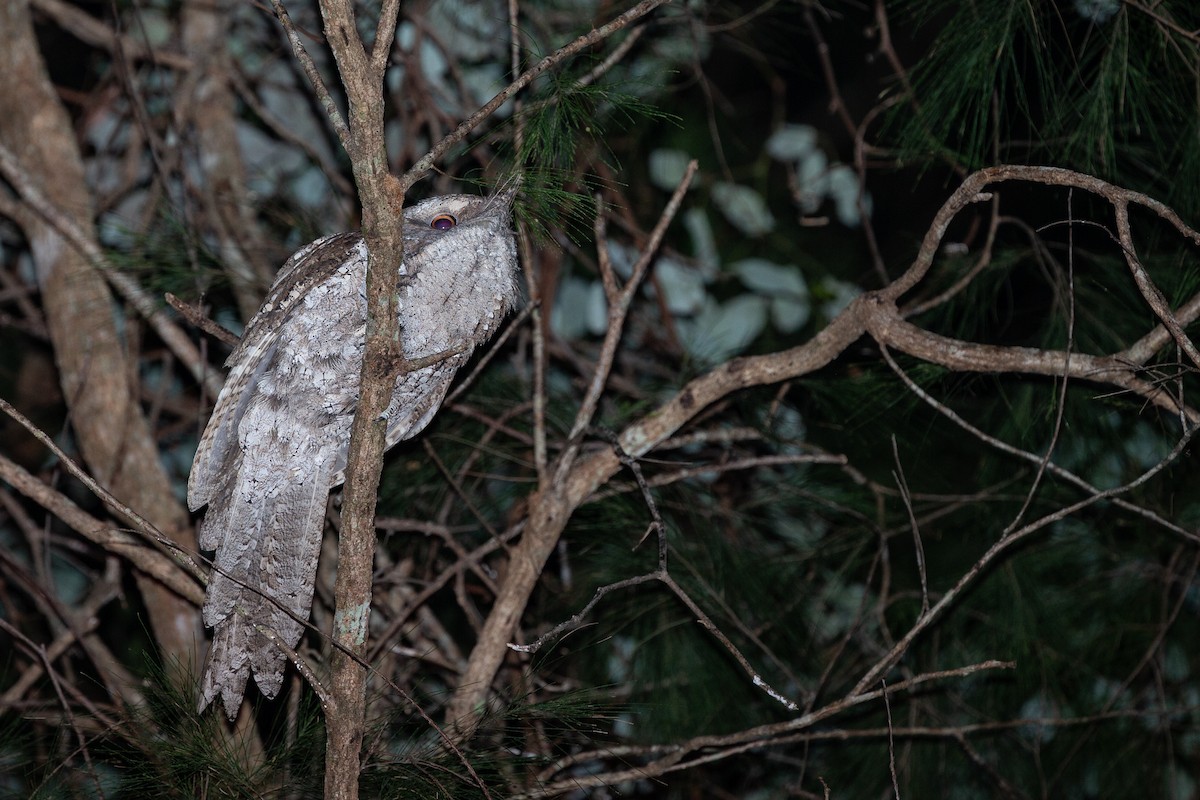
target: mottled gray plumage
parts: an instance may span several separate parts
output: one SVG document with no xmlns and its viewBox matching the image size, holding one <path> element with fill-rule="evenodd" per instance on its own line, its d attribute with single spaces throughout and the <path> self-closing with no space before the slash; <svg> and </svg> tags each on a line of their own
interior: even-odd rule
<svg viewBox="0 0 1200 800">
<path fill-rule="evenodd" d="M 367 248 L 360 234 L 346 233 L 323 238 L 297 251 L 282 268 L 266 300 L 227 362 L 230 372 L 199 445 L 189 478 L 188 503 L 193 510 L 209 505 L 200 533 L 200 547 L 217 552 L 203 612 L 205 624 L 215 629 L 201 688 L 201 711 L 220 693 L 228 715 L 234 718 L 251 671 L 263 695 L 273 698 L 281 686 L 286 657 L 255 625 L 273 629 L 288 646 L 297 645 L 310 610 L 328 491 L 344 479 L 351 422 L 359 396 L 359 376 L 365 340 Z M 387 446 L 419 433 L 435 415 L 455 374 L 477 346 L 488 339 L 517 298 L 515 246 L 509 219 L 514 190 L 486 198 L 458 195 L 431 198 L 405 210 L 404 259 L 397 272 L 401 340 L 405 357 L 415 359 L 464 348 L 439 362 L 398 376 L 387 414 Z"/>
</svg>

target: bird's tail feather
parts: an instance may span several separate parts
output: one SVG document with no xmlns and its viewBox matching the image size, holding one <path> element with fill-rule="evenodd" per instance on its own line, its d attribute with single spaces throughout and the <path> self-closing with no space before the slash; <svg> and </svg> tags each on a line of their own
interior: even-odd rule
<svg viewBox="0 0 1200 800">
<path fill-rule="evenodd" d="M 218 550 L 203 612 L 205 624 L 215 629 L 201 686 L 199 709 L 205 708 L 219 694 L 229 718 L 235 717 L 251 672 L 265 697 L 275 697 L 281 686 L 287 656 L 261 629 L 271 629 L 286 646 L 294 648 L 300 640 L 310 609 L 333 458 L 316 435 L 304 441 L 275 442 L 269 447 L 245 448 L 231 492 L 216 492 L 202 528 L 202 541 Z"/>
</svg>

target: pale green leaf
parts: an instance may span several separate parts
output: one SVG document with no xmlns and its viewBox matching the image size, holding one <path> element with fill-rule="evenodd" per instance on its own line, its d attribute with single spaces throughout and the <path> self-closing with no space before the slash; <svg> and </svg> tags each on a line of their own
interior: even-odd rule
<svg viewBox="0 0 1200 800">
<path fill-rule="evenodd" d="M 765 150 L 771 158 L 781 161 L 797 161 L 803 158 L 813 151 L 816 146 L 818 135 L 816 129 L 808 125 L 795 125 L 789 124 L 782 127 L 774 132 L 768 139 L 765 145 Z"/>
<path fill-rule="evenodd" d="M 762 196 L 750 187 L 722 182 L 716 184 L 713 189 L 713 198 L 715 203 L 730 222 L 743 233 L 751 237 L 759 237 L 771 231 L 775 225 L 775 221 Z"/>
<path fill-rule="evenodd" d="M 794 333 L 803 327 L 808 321 L 811 315 L 811 306 L 807 297 L 800 299 L 784 297 L 771 298 L 771 319 L 776 329 L 785 334 Z"/>
<path fill-rule="evenodd" d="M 778 265 L 765 259 L 757 258 L 750 258 L 733 263 L 730 268 L 739 276 L 741 281 L 747 288 L 760 293 L 773 295 L 779 293 L 807 297 L 808 289 L 798 267 L 791 265 Z"/>
<path fill-rule="evenodd" d="M 680 337 L 690 354 L 702 363 L 714 364 L 725 360 L 743 351 L 761 332 L 765 326 L 767 318 L 767 302 L 762 298 L 752 295 L 743 295 L 720 305 L 710 299 L 706 304 L 703 312 L 688 324 L 680 324 Z"/>
<path fill-rule="evenodd" d="M 584 306 L 584 314 L 587 331 L 593 335 L 599 336 L 605 333 L 608 323 L 608 308 L 603 286 L 599 281 L 592 281 L 589 286 L 586 300 Z"/>
<path fill-rule="evenodd" d="M 661 257 L 655 267 L 656 284 L 661 290 L 668 309 L 675 315 L 692 315 L 701 310 L 707 295 L 704 286 L 704 278 L 698 271 L 690 268 L 669 257 Z"/>
<path fill-rule="evenodd" d="M 716 277 L 720 262 L 714 235 L 706 213 L 701 208 L 692 208 L 684 212 L 682 221 L 691 238 L 693 256 L 706 282 L 710 282 Z"/>
<path fill-rule="evenodd" d="M 651 151 L 648 160 L 648 171 L 651 182 L 659 188 L 668 191 L 674 191 L 684 176 L 691 159 L 686 152 L 675 149 L 661 148 Z M 696 177 L 693 176 L 693 185 Z"/>
</svg>

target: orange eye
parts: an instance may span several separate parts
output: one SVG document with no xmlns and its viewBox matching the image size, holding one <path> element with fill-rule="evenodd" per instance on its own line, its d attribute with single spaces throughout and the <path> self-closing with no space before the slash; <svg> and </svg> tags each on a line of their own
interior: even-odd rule
<svg viewBox="0 0 1200 800">
<path fill-rule="evenodd" d="M 434 217 L 430 223 L 432 228 L 439 230 L 447 230 L 454 227 L 457 223 L 456 218 L 449 214 L 443 213 Z"/>
</svg>

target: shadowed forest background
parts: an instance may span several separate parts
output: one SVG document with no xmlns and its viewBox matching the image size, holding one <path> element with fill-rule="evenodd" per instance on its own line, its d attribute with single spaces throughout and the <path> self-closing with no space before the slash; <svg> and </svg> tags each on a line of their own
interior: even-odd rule
<svg viewBox="0 0 1200 800">
<path fill-rule="evenodd" d="M 516 212 L 525 302 L 493 343 L 464 372 L 428 431 L 387 453 L 379 491 L 359 787 L 367 797 L 1200 798 L 1200 501 L 1194 452 L 1200 352 L 1189 337 L 1200 307 L 1200 10 L 1191 0 L 777 0 L 758 3 L 511 0 L 403 2 L 393 37 L 386 4 L 323 1 L 329 19 L 343 12 L 380 62 L 387 169 L 399 176 L 525 69 L 597 27 L 619 21 L 553 64 L 448 150 L 406 198 L 487 190 L 521 173 Z M 317 2 L 9 0 L 0 5 L 0 748 L 0 798 L 322 797 L 330 676 L 342 490 L 331 494 L 311 626 L 274 702 L 251 690 L 236 723 L 194 706 L 206 635 L 199 616 L 208 566 L 184 501 L 187 474 L 234 340 L 293 250 L 369 218 L 328 108 L 347 110 Z M 300 45 L 330 92 L 327 105 L 294 49 Z"/>
</svg>

